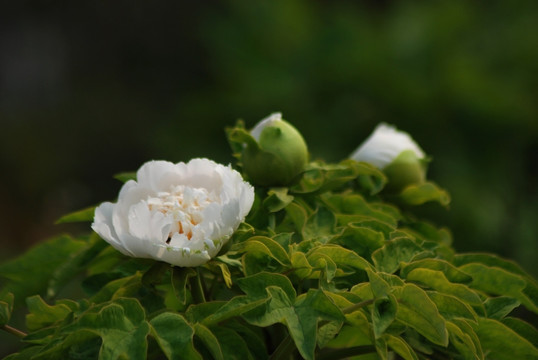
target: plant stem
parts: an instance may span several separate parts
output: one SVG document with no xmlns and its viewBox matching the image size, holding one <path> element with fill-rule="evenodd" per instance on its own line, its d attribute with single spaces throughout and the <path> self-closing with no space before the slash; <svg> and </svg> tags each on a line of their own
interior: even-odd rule
<svg viewBox="0 0 538 360">
<path fill-rule="evenodd" d="M 8 325 L 4 325 L 0 327 L 3 330 L 9 333 L 22 339 L 23 338 L 27 336 L 27 334 L 19 330 Z"/>
<path fill-rule="evenodd" d="M 370 299 L 353 305 L 343 309 L 344 310 L 342 310 L 344 314 L 348 314 L 354 312 L 354 311 L 371 304 L 374 302 L 374 299 Z"/>
<path fill-rule="evenodd" d="M 289 358 L 291 354 L 295 349 L 295 345 L 293 340 L 289 334 L 288 334 L 269 358 L 269 360 L 284 360 L 289 359 Z"/>
<path fill-rule="evenodd" d="M 353 356 L 377 352 L 375 346 L 371 345 L 363 345 L 361 346 L 356 346 L 348 348 L 336 349 L 327 349 L 323 351 L 320 351 L 316 357 L 317 360 L 330 360 L 341 359 Z"/>
<path fill-rule="evenodd" d="M 189 278 L 189 280 L 191 287 L 191 291 L 193 298 L 194 302 L 197 304 L 206 302 L 203 285 L 202 282 L 202 278 L 200 270 L 200 266 L 196 268 L 197 276 Z"/>
</svg>

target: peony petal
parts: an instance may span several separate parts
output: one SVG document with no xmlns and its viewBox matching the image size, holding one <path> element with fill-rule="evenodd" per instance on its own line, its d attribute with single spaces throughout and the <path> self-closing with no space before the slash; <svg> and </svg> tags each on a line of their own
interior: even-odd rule
<svg viewBox="0 0 538 360">
<path fill-rule="evenodd" d="M 252 137 L 258 141 L 259 141 L 261 133 L 266 127 L 271 125 L 275 122 L 283 120 L 282 119 L 282 114 L 279 112 L 275 112 L 277 113 L 273 113 L 267 117 L 258 122 L 254 128 L 252 129 L 250 133 Z"/>
<path fill-rule="evenodd" d="M 202 158 L 196 158 L 198 159 L 193 159 L 186 164 L 186 170 L 185 177 L 182 181 L 182 183 L 189 186 L 207 189 L 210 193 L 213 190 L 217 190 L 223 186 L 223 181 L 217 169 L 218 169 L 224 166 L 218 164 L 211 160 Z"/>
<path fill-rule="evenodd" d="M 115 205 L 109 202 L 105 202 L 98 206 L 95 210 L 94 220 L 91 226 L 91 228 L 105 240 L 108 242 L 119 246 L 120 244 L 118 237 L 114 229 L 112 222 L 112 216 Z"/>
<path fill-rule="evenodd" d="M 167 188 L 166 184 L 171 184 L 174 178 L 179 178 L 178 170 L 175 164 L 167 161 L 151 161 L 144 164 L 137 172 L 137 179 L 139 186 L 146 187 L 156 192 L 166 188 Z"/>
<path fill-rule="evenodd" d="M 381 169 L 382 169 L 392 162 L 399 154 L 406 150 L 412 150 L 420 160 L 425 157 L 423 150 L 416 144 L 409 134 L 398 130 L 394 127 L 381 122 L 376 128 L 372 134 L 356 149 L 350 157 L 355 160 L 367 162 Z"/>
</svg>

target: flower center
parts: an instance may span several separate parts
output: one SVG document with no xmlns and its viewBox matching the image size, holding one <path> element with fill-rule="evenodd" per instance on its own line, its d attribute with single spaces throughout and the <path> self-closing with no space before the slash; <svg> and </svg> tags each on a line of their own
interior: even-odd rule
<svg viewBox="0 0 538 360">
<path fill-rule="evenodd" d="M 175 233 L 184 234 L 189 240 L 192 238 L 194 229 L 203 219 L 203 210 L 211 203 L 217 201 L 215 193 L 209 193 L 205 188 L 195 188 L 182 185 L 171 187 L 170 192 L 159 192 L 156 197 L 152 197 L 148 198 L 147 203 L 150 211 L 158 211 L 170 218 L 172 222 L 169 235 L 167 241 L 168 244 Z"/>
</svg>

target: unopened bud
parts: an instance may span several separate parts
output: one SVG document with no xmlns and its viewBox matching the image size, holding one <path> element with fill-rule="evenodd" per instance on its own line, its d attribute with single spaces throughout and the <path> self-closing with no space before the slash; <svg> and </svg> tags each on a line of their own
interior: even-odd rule
<svg viewBox="0 0 538 360">
<path fill-rule="evenodd" d="M 396 192 L 403 190 L 407 186 L 413 184 L 419 184 L 425 182 L 427 160 L 423 151 L 416 143 L 409 134 L 398 130 L 394 127 L 382 123 L 376 127 L 374 131 L 359 147 L 350 157 L 354 160 L 367 162 L 384 171 L 389 181 L 387 185 L 388 190 Z"/>
<path fill-rule="evenodd" d="M 308 160 L 308 152 L 306 144 L 303 138 L 296 128 L 282 119 L 280 113 L 275 113 L 266 118 L 261 121 L 251 130 L 250 135 L 256 140 L 256 145 L 247 143 L 242 153 L 242 159 L 243 167 L 245 172 L 253 183 L 264 186 L 283 186 L 291 184 L 303 172 Z"/>
</svg>

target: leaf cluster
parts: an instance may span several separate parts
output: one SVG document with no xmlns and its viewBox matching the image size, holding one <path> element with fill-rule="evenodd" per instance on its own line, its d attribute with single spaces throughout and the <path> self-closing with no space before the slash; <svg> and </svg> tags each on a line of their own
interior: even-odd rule
<svg viewBox="0 0 538 360">
<path fill-rule="evenodd" d="M 412 216 L 413 207 L 432 200 L 448 206 L 449 194 L 432 183 L 409 187 L 399 194 L 384 193 L 386 178 L 382 172 L 367 164 L 347 160 L 337 164 L 310 163 L 298 182 L 287 188 L 257 188 L 255 202 L 250 214 L 231 239 L 231 246 L 206 264 L 197 268 L 180 268 L 149 260 L 128 258 L 113 249 L 95 235 L 75 237 L 60 236 L 42 243 L 19 258 L 0 265 L 0 326 L 7 326 L 12 309 L 25 305 L 28 311 L 22 349 L 6 359 L 281 359 L 297 358 L 312 359 L 391 359 L 395 355 L 407 360 L 432 358 L 447 359 L 538 359 L 538 332 L 532 325 L 510 314 L 519 306 L 538 314 L 538 283 L 514 263 L 490 254 L 457 254 L 451 246 L 451 232 Z M 86 210 L 64 217 L 62 221 L 91 221 L 92 211 Z M 81 292 L 66 299 L 61 298 L 74 283 Z"/>
</svg>

